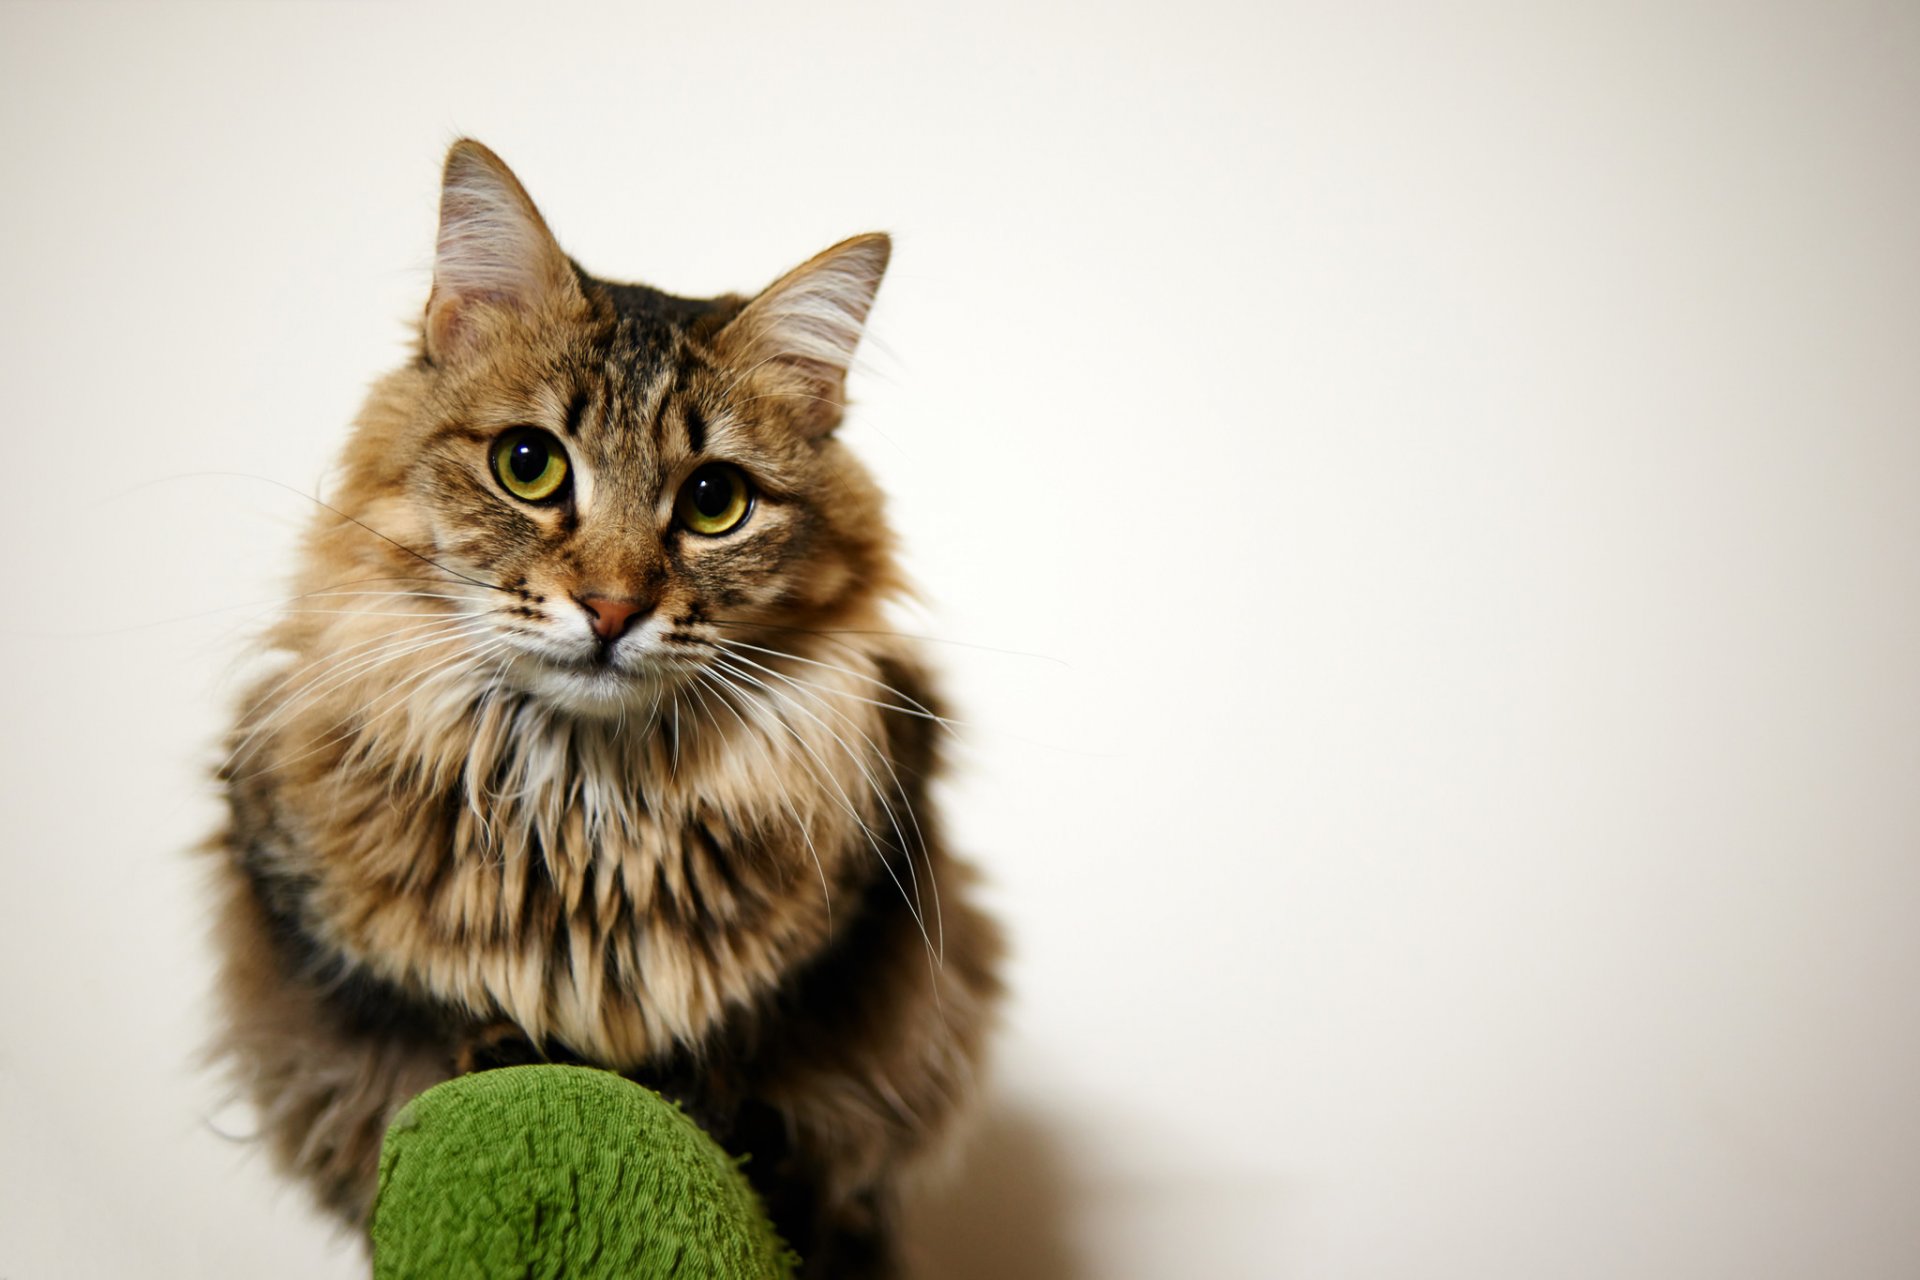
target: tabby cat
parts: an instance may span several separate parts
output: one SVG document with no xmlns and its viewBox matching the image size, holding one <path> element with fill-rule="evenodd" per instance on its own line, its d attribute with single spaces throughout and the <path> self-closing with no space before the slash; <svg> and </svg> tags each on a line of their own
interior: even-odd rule
<svg viewBox="0 0 1920 1280">
<path fill-rule="evenodd" d="M 306 534 L 291 602 L 264 641 L 274 664 L 245 697 L 221 772 L 231 819 L 218 839 L 224 1027 L 217 1048 L 258 1110 L 272 1151 L 350 1222 L 367 1220 L 383 1128 L 408 1097 L 461 1071 L 525 1060 L 579 1061 L 617 1070 L 672 1097 L 747 1165 L 779 1228 L 815 1277 L 886 1275 L 899 1268 L 894 1223 L 903 1174 L 939 1144 L 971 1090 L 997 991 L 997 930 L 968 900 L 969 870 L 944 848 L 927 791 L 940 766 L 941 705 L 913 645 L 888 628 L 882 606 L 903 587 L 874 481 L 837 438 L 848 366 L 890 253 L 885 235 L 862 235 L 830 248 L 754 296 L 695 300 L 591 277 L 562 252 L 516 177 L 483 145 L 461 140 L 446 158 L 433 282 L 415 358 L 376 384 L 348 442 L 338 485 Z"/>
</svg>

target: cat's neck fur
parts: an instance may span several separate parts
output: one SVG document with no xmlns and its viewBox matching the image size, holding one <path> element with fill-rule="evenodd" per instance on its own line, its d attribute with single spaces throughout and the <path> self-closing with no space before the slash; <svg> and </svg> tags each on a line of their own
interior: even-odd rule
<svg viewBox="0 0 1920 1280">
<path fill-rule="evenodd" d="M 279 717 L 269 681 L 248 719 L 268 727 L 257 753 L 279 782 L 262 800 L 297 838 L 273 853 L 276 871 L 316 885 L 304 927 L 345 960 L 408 992 L 486 1016 L 499 1016 L 600 1062 L 634 1065 L 668 1047 L 694 1045 L 729 1009 L 753 1002 L 831 940 L 833 904 L 878 875 L 894 876 L 913 903 L 914 797 L 892 762 L 899 716 L 877 708 L 874 690 L 897 679 L 878 639 L 835 645 L 832 658 L 740 653 L 727 688 L 696 682 L 666 692 L 645 714 L 589 718 L 554 708 L 511 688 L 493 667 L 455 663 L 401 700 L 388 699 L 395 677 L 374 664 L 295 713 Z M 306 633 L 292 668 L 366 644 L 350 617 Z M 446 660 L 430 646 L 407 659 L 425 671 Z"/>
</svg>

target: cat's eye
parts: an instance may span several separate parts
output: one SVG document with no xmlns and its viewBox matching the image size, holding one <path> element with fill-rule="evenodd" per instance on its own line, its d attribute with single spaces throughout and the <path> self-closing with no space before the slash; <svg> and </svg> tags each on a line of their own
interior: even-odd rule
<svg viewBox="0 0 1920 1280">
<path fill-rule="evenodd" d="M 569 468 L 564 450 L 552 435 L 538 428 L 524 427 L 507 431 L 494 445 L 493 462 L 495 475 L 504 488 L 513 496 L 529 502 L 538 502 L 551 497 L 559 491 L 566 480 Z"/>
<path fill-rule="evenodd" d="M 746 518 L 752 506 L 752 493 L 745 476 L 739 469 L 724 463 L 710 463 L 697 469 L 683 485 L 676 502 L 676 515 L 684 527 L 700 535 L 717 536 L 737 528 Z"/>
</svg>

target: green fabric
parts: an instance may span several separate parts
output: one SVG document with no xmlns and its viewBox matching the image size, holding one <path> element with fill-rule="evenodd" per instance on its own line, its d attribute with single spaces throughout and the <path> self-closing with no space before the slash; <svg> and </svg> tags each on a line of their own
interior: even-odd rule
<svg viewBox="0 0 1920 1280">
<path fill-rule="evenodd" d="M 694 1123 L 658 1094 L 613 1074 L 581 1067 L 541 1065 L 488 1070 L 447 1081 L 410 1101 L 390 1127 L 383 1146 L 372 1230 L 374 1273 L 378 1280 L 535 1280 L 560 1279 L 790 1280 L 794 1263 L 735 1163 Z"/>
</svg>

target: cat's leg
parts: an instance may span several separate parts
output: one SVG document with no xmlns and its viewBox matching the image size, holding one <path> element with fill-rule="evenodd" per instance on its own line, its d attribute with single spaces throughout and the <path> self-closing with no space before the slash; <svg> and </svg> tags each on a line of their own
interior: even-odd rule
<svg viewBox="0 0 1920 1280">
<path fill-rule="evenodd" d="M 299 958 L 256 893 L 251 878 L 229 860 L 219 867 L 224 893 L 218 930 L 223 1022 L 213 1049 L 258 1115 L 259 1133 L 278 1165 L 310 1183 L 324 1207 L 355 1225 L 367 1222 L 376 1188 L 379 1152 L 388 1122 L 411 1097 L 454 1074 L 456 1048 L 439 1028 L 402 1010 L 375 1007 L 376 997 L 346 981 L 320 982 L 303 973 Z"/>
<path fill-rule="evenodd" d="M 780 1117 L 788 1138 L 782 1169 L 802 1191 L 785 1215 L 794 1232 L 809 1239 L 800 1249 L 814 1274 L 874 1280 L 901 1274 L 897 1210 L 908 1180 L 947 1157 L 964 1133 L 998 993 L 999 930 L 967 900 L 969 870 L 934 854 L 922 864 L 922 876 L 937 876 L 943 908 L 944 957 L 939 956 L 905 907 L 876 911 L 851 931 L 841 955 L 803 987 L 801 1015 L 767 1054 L 759 1095 Z M 888 902 L 885 889 L 868 901 Z"/>
<path fill-rule="evenodd" d="M 457 1039 L 453 1058 L 454 1074 L 459 1075 L 505 1067 L 574 1061 L 570 1057 L 552 1054 L 535 1044 L 518 1024 L 505 1018 L 477 1026 Z"/>
<path fill-rule="evenodd" d="M 904 1273 L 896 1227 L 897 1209 L 892 1195 L 877 1188 L 837 1204 L 830 1215 L 819 1220 L 803 1254 L 806 1274 L 845 1280 L 898 1280 Z"/>
</svg>

